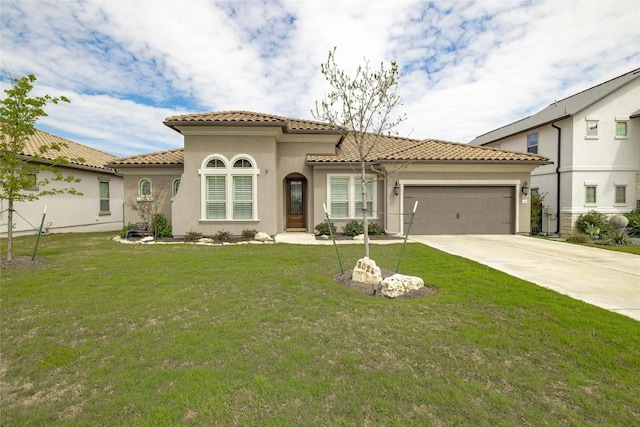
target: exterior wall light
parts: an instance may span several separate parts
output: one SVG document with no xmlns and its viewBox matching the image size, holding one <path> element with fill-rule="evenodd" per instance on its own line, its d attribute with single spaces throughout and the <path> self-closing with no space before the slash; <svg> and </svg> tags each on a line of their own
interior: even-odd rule
<svg viewBox="0 0 640 427">
<path fill-rule="evenodd" d="M 397 181 L 396 181 L 394 186 L 393 189 L 393 194 L 396 196 L 398 196 L 400 192 L 400 187 Z"/>
<path fill-rule="evenodd" d="M 524 196 L 527 196 L 529 192 L 529 187 L 527 181 L 524 181 L 522 184 L 521 191 Z"/>
</svg>

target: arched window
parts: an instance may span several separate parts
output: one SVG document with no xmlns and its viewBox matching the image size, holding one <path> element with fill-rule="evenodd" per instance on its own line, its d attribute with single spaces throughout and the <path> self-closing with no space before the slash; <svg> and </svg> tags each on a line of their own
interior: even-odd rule
<svg viewBox="0 0 640 427">
<path fill-rule="evenodd" d="M 177 194 L 180 184 L 180 179 L 175 179 L 172 184 L 172 197 L 175 197 Z"/>
<path fill-rule="evenodd" d="M 139 196 L 142 197 L 151 197 L 152 192 L 151 181 L 145 178 L 140 180 L 139 185 Z"/>
<path fill-rule="evenodd" d="M 205 159 L 199 172 L 201 176 L 202 190 L 202 200 L 201 219 L 206 220 L 257 220 L 257 176 L 260 172 L 255 166 L 256 162 L 248 155 L 237 155 L 229 161 L 222 155 L 216 154 L 210 156 Z"/>
</svg>

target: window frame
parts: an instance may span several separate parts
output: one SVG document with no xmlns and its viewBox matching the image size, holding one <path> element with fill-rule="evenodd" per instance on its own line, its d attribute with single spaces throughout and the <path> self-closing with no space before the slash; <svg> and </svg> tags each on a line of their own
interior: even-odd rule
<svg viewBox="0 0 640 427">
<path fill-rule="evenodd" d="M 614 183 L 614 206 L 627 206 L 627 184 L 625 183 Z M 623 193 L 623 200 L 621 201 L 618 200 L 618 189 L 622 189 Z"/>
<path fill-rule="evenodd" d="M 215 153 L 208 156 L 204 159 L 198 172 L 201 177 L 201 205 L 200 222 L 252 222 L 259 221 L 258 214 L 258 191 L 257 178 L 260 172 L 257 163 L 253 157 L 247 154 L 239 154 L 228 160 L 224 155 Z M 208 197 L 209 182 L 207 178 L 216 176 L 224 177 L 224 193 L 225 213 L 223 218 L 208 218 L 208 203 L 212 201 Z M 236 200 L 236 182 L 241 182 L 234 177 L 251 177 L 250 199 Z M 238 203 L 245 205 L 251 204 L 251 213 L 250 217 L 240 218 L 234 206 L 238 206 Z M 208 165 L 213 161 L 218 164 L 212 168 Z M 240 166 L 235 166 L 237 162 L 241 162 Z M 218 202 L 222 202 L 221 198 Z"/>
<path fill-rule="evenodd" d="M 178 193 L 181 180 L 180 178 L 177 178 L 172 181 L 172 198 L 174 198 L 177 194 Z"/>
<path fill-rule="evenodd" d="M 138 200 L 151 200 L 153 197 L 153 188 L 151 180 L 147 178 L 143 178 L 139 180 L 138 185 Z M 150 184 L 149 185 L 149 190 L 148 194 L 143 194 L 143 184 L 145 184 L 146 183 Z"/>
<path fill-rule="evenodd" d="M 527 146 L 527 150 L 526 152 L 530 154 L 538 154 L 539 146 L 539 137 L 538 132 L 534 132 L 536 133 L 528 134 L 527 136 L 527 140 L 526 142 Z"/>
<path fill-rule="evenodd" d="M 110 180 L 108 179 L 98 177 L 99 184 L 98 188 L 99 192 L 99 215 L 111 215 L 110 208 Z M 103 188 L 106 184 L 106 197 L 103 197 Z M 103 204 L 106 200 L 106 209 L 103 208 Z"/>
<path fill-rule="evenodd" d="M 595 117 L 585 117 L 585 139 L 599 139 L 599 118 Z"/>
<path fill-rule="evenodd" d="M 361 210 L 357 213 L 356 205 L 361 202 L 359 182 L 361 174 L 335 173 L 327 174 L 327 201 L 328 211 L 332 219 L 343 220 L 362 219 Z M 371 185 L 371 210 L 367 212 L 367 218 L 374 220 L 378 219 L 377 204 L 377 178 L 375 174 L 365 174 L 365 181 Z M 335 200 L 332 196 L 332 179 L 347 179 L 347 199 Z M 334 203 L 347 203 L 347 216 L 334 215 Z"/>
<path fill-rule="evenodd" d="M 617 139 L 628 139 L 629 125 L 628 127 L 629 118 L 627 117 L 616 117 L 615 120 L 615 128 L 614 132 L 615 132 L 614 138 Z M 618 131 L 618 125 L 620 124 L 624 124 L 624 130 L 625 130 L 624 134 L 619 134 Z"/>
</svg>

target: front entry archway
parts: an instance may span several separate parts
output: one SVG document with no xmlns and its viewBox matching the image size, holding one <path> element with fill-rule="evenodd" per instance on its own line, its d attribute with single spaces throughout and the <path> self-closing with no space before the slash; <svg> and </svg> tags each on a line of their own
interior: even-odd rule
<svg viewBox="0 0 640 427">
<path fill-rule="evenodd" d="M 306 229 L 306 200 L 307 180 L 302 176 L 290 176 L 285 179 L 286 205 L 286 229 Z"/>
</svg>

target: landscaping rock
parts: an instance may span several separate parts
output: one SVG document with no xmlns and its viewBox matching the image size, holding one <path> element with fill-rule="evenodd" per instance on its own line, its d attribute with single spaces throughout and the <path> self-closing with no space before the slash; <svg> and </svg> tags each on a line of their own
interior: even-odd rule
<svg viewBox="0 0 640 427">
<path fill-rule="evenodd" d="M 353 240 L 360 241 L 364 241 L 364 234 L 360 234 L 355 236 L 354 235 Z"/>
<path fill-rule="evenodd" d="M 146 236 L 139 240 L 140 243 L 149 243 L 154 242 L 154 237 L 152 236 Z"/>
<path fill-rule="evenodd" d="M 421 278 L 413 276 L 408 276 L 400 274 L 395 274 L 384 279 L 381 285 L 381 293 L 385 296 L 391 298 L 396 298 L 410 291 L 419 289 L 424 287 L 424 282 Z"/>
<path fill-rule="evenodd" d="M 215 242 L 215 240 L 211 238 L 201 238 L 196 242 L 201 243 L 211 243 L 211 244 Z"/>
<path fill-rule="evenodd" d="M 268 234 L 263 232 L 259 232 L 255 235 L 254 240 L 261 242 L 272 242 L 273 240 L 273 238 Z"/>
<path fill-rule="evenodd" d="M 613 226 L 619 229 L 623 229 L 628 226 L 629 220 L 627 217 L 623 215 L 617 214 L 618 215 L 614 215 L 609 219 L 609 223 Z"/>
<path fill-rule="evenodd" d="M 358 260 L 352 274 L 352 280 L 371 285 L 379 285 L 382 281 L 381 269 L 377 265 L 375 261 L 368 258 L 368 257 L 361 258 L 363 259 Z"/>
</svg>

